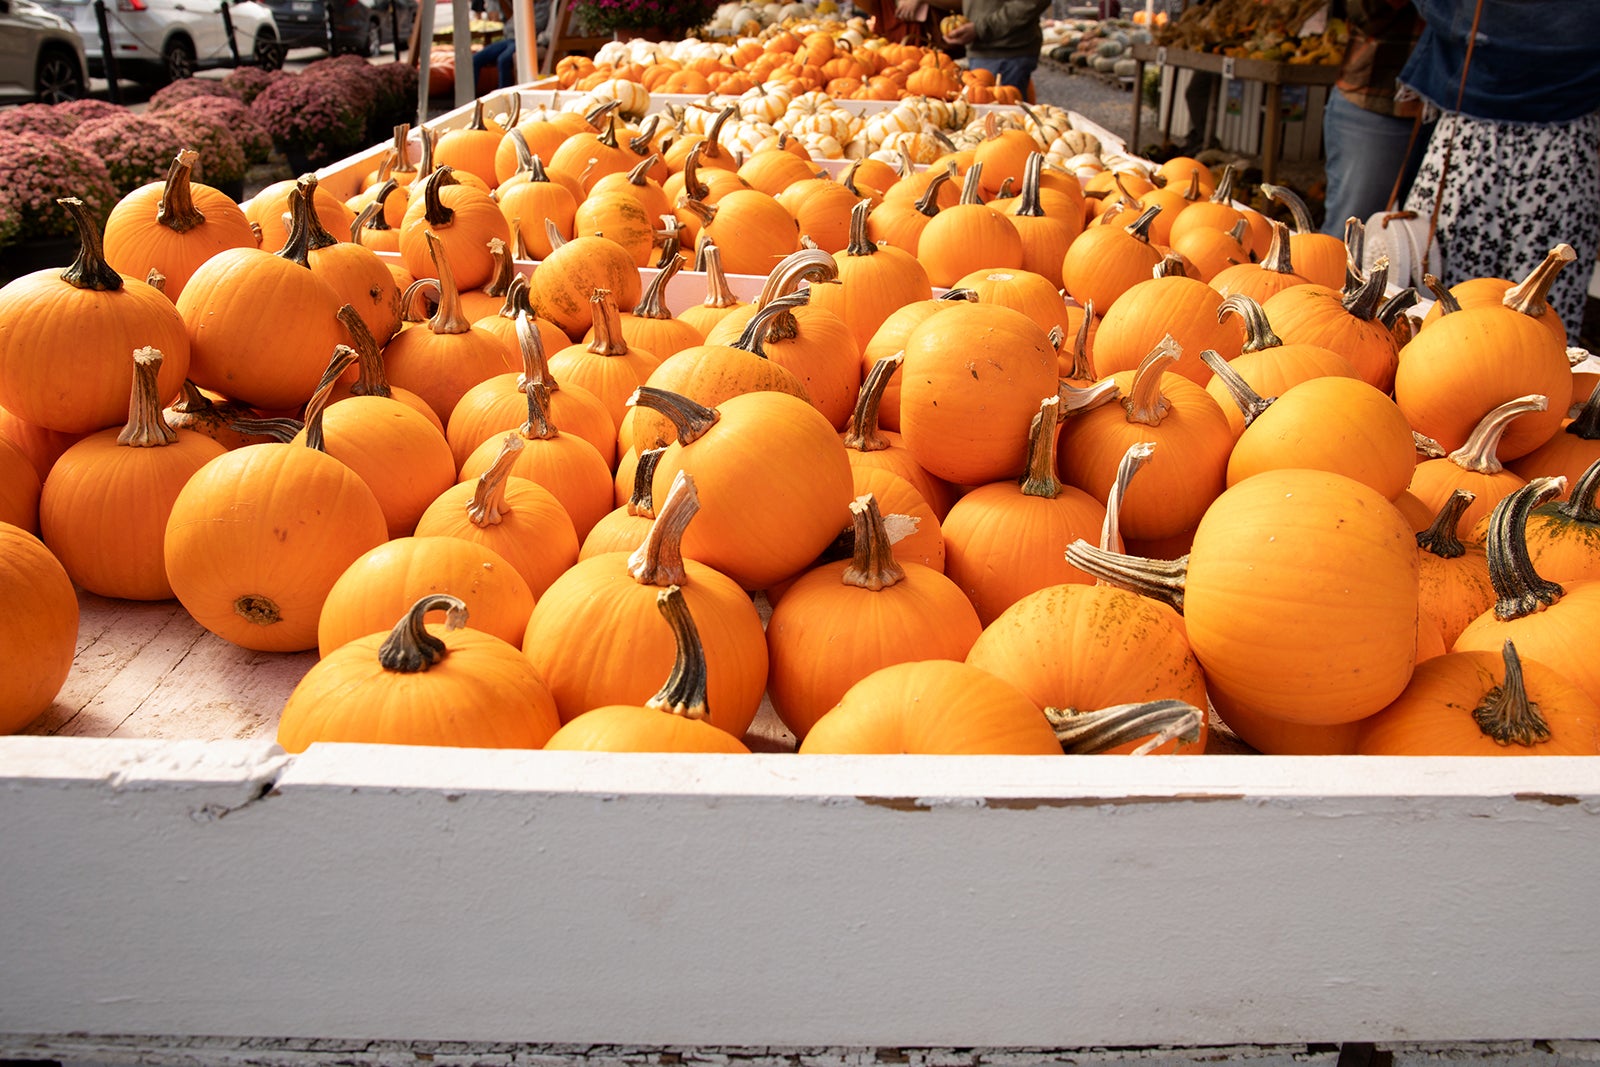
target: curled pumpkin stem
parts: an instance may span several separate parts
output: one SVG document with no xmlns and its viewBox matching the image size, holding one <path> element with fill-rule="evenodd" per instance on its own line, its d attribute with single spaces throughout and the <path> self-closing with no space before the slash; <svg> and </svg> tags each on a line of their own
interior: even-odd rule
<svg viewBox="0 0 1600 1067">
<path fill-rule="evenodd" d="M 1150 739 L 1133 751 L 1132 755 L 1146 755 L 1175 738 L 1191 744 L 1198 742 L 1205 715 L 1203 710 L 1174 698 L 1148 702 L 1118 705 L 1090 712 L 1082 712 L 1072 709 L 1045 708 L 1044 713 L 1062 746 L 1063 752 L 1069 754 L 1088 754 L 1102 752 L 1141 737 Z"/>
<path fill-rule="evenodd" d="M 1487 691 L 1482 700 L 1473 710 L 1473 717 L 1482 732 L 1502 746 L 1515 745 L 1529 747 L 1550 740 L 1550 728 L 1538 706 L 1527 694 L 1521 662 L 1512 641 L 1508 638 L 1501 647 L 1505 672 L 1503 682 Z"/>
<path fill-rule="evenodd" d="M 443 609 L 446 613 L 446 628 L 453 631 L 464 625 L 468 614 L 465 601 L 447 594 L 432 594 L 418 600 L 392 630 L 379 649 L 379 662 L 385 670 L 401 673 L 418 673 L 426 671 L 446 657 L 448 650 L 443 641 L 427 631 L 424 620 L 428 612 Z"/>
</svg>

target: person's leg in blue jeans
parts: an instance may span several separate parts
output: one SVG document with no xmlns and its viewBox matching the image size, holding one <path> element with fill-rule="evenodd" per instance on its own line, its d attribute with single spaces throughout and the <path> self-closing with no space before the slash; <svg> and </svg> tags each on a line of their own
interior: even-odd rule
<svg viewBox="0 0 1600 1067">
<path fill-rule="evenodd" d="M 499 87 L 506 88 L 517 84 L 517 60 L 516 47 L 514 38 L 508 36 L 502 40 L 507 47 L 501 52 L 497 59 Z"/>
<path fill-rule="evenodd" d="M 1026 99 L 1029 82 L 1038 62 L 1038 56 L 994 57 L 969 56 L 969 66 L 976 68 L 989 70 L 995 74 L 997 84 L 1001 84 L 1015 86 L 1022 90 Z"/>
<path fill-rule="evenodd" d="M 501 78 L 501 84 L 514 84 L 515 71 L 514 66 L 515 61 L 514 44 L 508 38 L 490 43 L 472 55 L 473 67 L 474 85 L 478 84 L 477 78 L 485 68 L 495 69 Z M 502 56 L 508 53 L 512 56 L 512 83 L 506 83 L 503 78 Z"/>
<path fill-rule="evenodd" d="M 1397 176 L 1407 165 L 1407 147 L 1411 140 L 1414 119 L 1393 117 L 1368 111 L 1351 103 L 1336 89 L 1331 91 L 1323 114 L 1323 135 L 1327 177 L 1326 214 L 1322 232 L 1343 238 L 1346 219 L 1353 216 L 1365 221 L 1370 215 L 1385 209 Z M 1417 136 L 1417 150 L 1408 168 L 1413 174 L 1428 140 L 1426 127 Z M 1402 183 L 1399 202 L 1403 202 L 1406 190 Z"/>
</svg>

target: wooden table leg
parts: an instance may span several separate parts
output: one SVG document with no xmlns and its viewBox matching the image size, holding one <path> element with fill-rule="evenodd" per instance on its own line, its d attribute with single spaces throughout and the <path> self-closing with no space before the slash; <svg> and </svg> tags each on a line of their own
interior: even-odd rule
<svg viewBox="0 0 1600 1067">
<path fill-rule="evenodd" d="M 1276 167 L 1281 148 L 1281 128 L 1282 88 L 1280 84 L 1274 82 L 1267 85 L 1262 146 L 1262 179 L 1265 184 L 1275 182 Z"/>
<path fill-rule="evenodd" d="M 1133 89 L 1133 108 L 1130 137 L 1127 148 L 1135 155 L 1139 155 L 1139 144 L 1142 108 L 1142 90 L 1145 62 L 1137 59 Z"/>
</svg>

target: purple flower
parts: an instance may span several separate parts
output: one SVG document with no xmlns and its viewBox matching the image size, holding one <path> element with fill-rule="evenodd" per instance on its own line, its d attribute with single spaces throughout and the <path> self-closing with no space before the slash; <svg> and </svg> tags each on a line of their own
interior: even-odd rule
<svg viewBox="0 0 1600 1067">
<path fill-rule="evenodd" d="M 119 197 L 102 162 L 91 153 L 67 142 L 33 133 L 0 132 L 0 246 L 40 237 L 74 235 L 77 231 L 71 216 L 57 202 L 57 198 L 71 196 L 81 199 L 102 225 Z"/>
<path fill-rule="evenodd" d="M 143 115 L 125 111 L 120 114 L 84 121 L 69 136 L 66 141 L 94 154 L 103 161 L 113 184 L 121 194 L 150 182 L 163 180 L 172 160 L 182 146 L 178 130 L 157 115 Z"/>
</svg>

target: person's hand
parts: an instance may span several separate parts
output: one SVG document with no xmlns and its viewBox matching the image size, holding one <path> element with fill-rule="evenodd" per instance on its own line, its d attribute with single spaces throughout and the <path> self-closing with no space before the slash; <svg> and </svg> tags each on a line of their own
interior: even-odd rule
<svg viewBox="0 0 1600 1067">
<path fill-rule="evenodd" d="M 919 9 L 923 7 L 925 0 L 896 0 L 895 7 L 895 13 L 903 22 L 913 22 L 920 21 Z"/>
<path fill-rule="evenodd" d="M 956 45 L 963 45 L 968 44 L 975 40 L 976 32 L 975 22 L 964 21 L 943 33 L 944 40 L 949 44 Z"/>
</svg>

